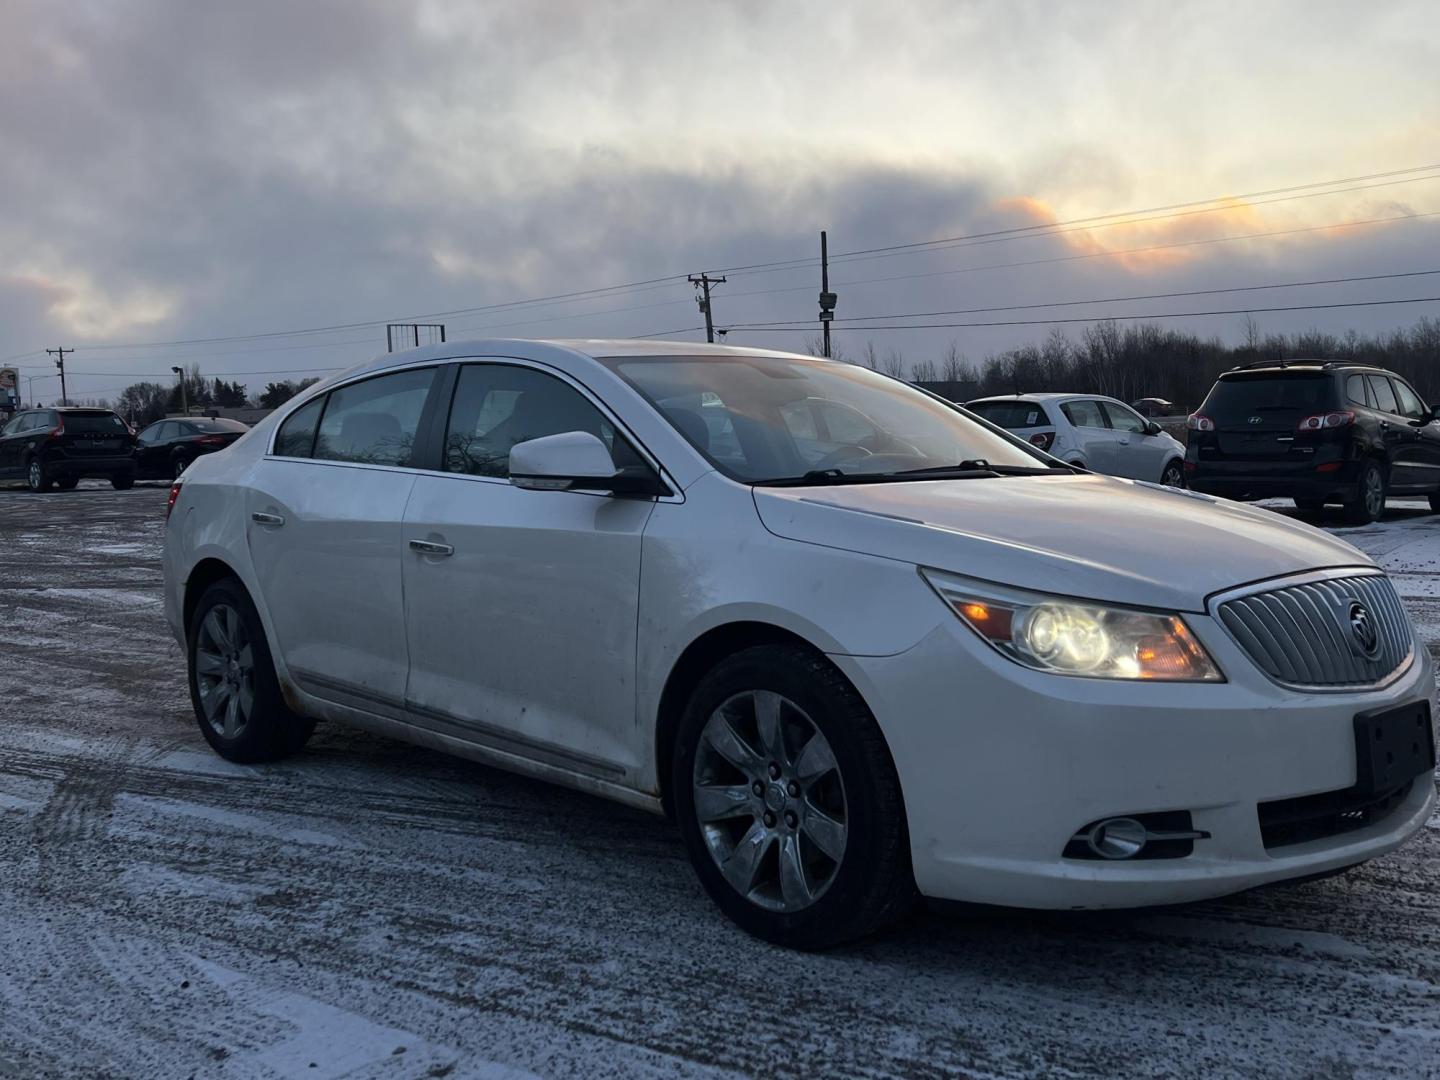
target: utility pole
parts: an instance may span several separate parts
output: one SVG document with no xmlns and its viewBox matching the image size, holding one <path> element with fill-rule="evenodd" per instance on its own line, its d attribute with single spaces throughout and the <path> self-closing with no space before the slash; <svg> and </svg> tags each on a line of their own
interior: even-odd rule
<svg viewBox="0 0 1440 1080">
<path fill-rule="evenodd" d="M 185 375 L 183 367 L 176 366 L 172 366 L 172 371 L 176 374 L 179 381 L 180 397 L 183 415 L 188 416 L 188 405 Z"/>
<path fill-rule="evenodd" d="M 61 398 L 62 405 L 68 404 L 68 396 L 66 390 L 64 362 L 64 358 L 67 353 L 73 353 L 75 349 L 67 349 L 63 347 L 53 349 L 45 349 L 46 353 L 56 357 L 55 363 L 59 371 L 62 391 Z"/>
<path fill-rule="evenodd" d="M 698 307 L 705 317 L 707 341 L 713 343 L 715 339 L 710 293 L 711 286 L 725 283 L 727 279 L 723 276 L 712 278 L 706 272 L 698 276 L 689 276 L 688 281 L 692 284 L 698 286 L 701 291 L 701 295 L 697 296 Z"/>
<path fill-rule="evenodd" d="M 821 241 L 821 256 L 822 286 L 819 296 L 820 311 L 819 316 L 823 332 L 823 354 L 825 358 L 831 358 L 831 326 L 837 301 L 837 295 L 829 291 L 828 278 L 828 251 L 826 231 L 822 230 L 820 235 Z"/>
</svg>

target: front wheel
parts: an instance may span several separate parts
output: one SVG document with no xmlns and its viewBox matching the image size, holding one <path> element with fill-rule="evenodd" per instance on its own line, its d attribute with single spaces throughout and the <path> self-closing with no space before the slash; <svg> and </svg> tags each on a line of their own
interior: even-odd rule
<svg viewBox="0 0 1440 1080">
<path fill-rule="evenodd" d="M 1184 479 L 1183 466 L 1179 460 L 1172 460 L 1165 467 L 1162 473 L 1160 483 L 1165 486 L 1180 488 L 1184 486 Z"/>
<path fill-rule="evenodd" d="M 188 626 L 188 671 L 192 703 L 202 734 L 217 753 L 228 760 L 245 763 L 272 761 L 290 755 L 302 748 L 314 730 L 315 720 L 294 714 L 284 703 L 260 617 L 244 588 L 232 578 L 211 585 L 198 601 Z"/>
<path fill-rule="evenodd" d="M 1372 459 L 1364 461 L 1352 496 L 1343 503 L 1347 523 L 1358 525 L 1373 523 L 1383 515 L 1386 501 L 1386 479 L 1383 468 L 1377 461 Z"/>
<path fill-rule="evenodd" d="M 1429 504 L 1433 513 L 1440 514 L 1440 492 L 1434 492 L 1429 497 Z"/>
<path fill-rule="evenodd" d="M 48 491 L 53 484 L 42 462 L 37 458 L 33 458 L 29 463 L 27 471 L 27 483 L 30 490 L 37 493 Z"/>
<path fill-rule="evenodd" d="M 719 663 L 693 691 L 677 732 L 671 772 L 672 802 L 692 864 L 711 897 L 738 926 L 767 941 L 797 948 L 820 949 L 869 934 L 906 913 L 915 898 L 907 829 L 898 775 L 879 727 L 859 694 L 825 658 L 797 644 L 749 648 Z"/>
</svg>

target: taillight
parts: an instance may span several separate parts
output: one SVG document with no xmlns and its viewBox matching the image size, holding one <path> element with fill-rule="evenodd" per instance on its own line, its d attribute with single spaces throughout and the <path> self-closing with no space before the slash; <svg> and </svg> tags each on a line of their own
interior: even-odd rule
<svg viewBox="0 0 1440 1080">
<path fill-rule="evenodd" d="M 208 435 L 200 438 L 196 441 L 199 445 L 216 446 L 224 445 L 226 441 L 223 436 L 215 435 Z"/>
<path fill-rule="evenodd" d="M 167 500 L 165 515 L 165 521 L 168 522 L 179 496 L 181 490 L 182 482 L 177 480 L 170 487 Z"/>
<path fill-rule="evenodd" d="M 1039 432 L 1030 436 L 1028 441 L 1033 445 L 1047 452 L 1053 444 L 1055 435 L 1053 431 Z"/>
<path fill-rule="evenodd" d="M 63 436 L 65 431 L 63 421 L 48 432 L 46 436 L 47 439 L 57 439 Z"/>
<path fill-rule="evenodd" d="M 1216 431 L 1216 425 L 1212 419 L 1199 413 L 1188 415 L 1186 423 L 1187 429 L 1204 432 Z"/>
<path fill-rule="evenodd" d="M 1314 415 L 1305 417 L 1299 421 L 1298 430 L 1303 431 L 1312 431 L 1344 427 L 1354 422 L 1355 414 L 1351 411 L 1346 410 Z"/>
</svg>

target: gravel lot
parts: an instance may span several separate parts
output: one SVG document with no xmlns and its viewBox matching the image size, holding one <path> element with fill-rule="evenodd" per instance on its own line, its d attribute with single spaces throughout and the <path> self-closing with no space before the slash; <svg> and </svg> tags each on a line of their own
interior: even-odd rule
<svg viewBox="0 0 1440 1080">
<path fill-rule="evenodd" d="M 1162 912 L 1084 916 L 989 912 L 920 917 L 881 940 L 815 957 L 778 951 L 734 931 L 704 898 L 670 826 L 637 812 L 369 735 L 324 726 L 303 755 L 274 767 L 231 766 L 209 752 L 191 718 L 180 653 L 162 622 L 159 573 L 164 487 L 119 492 L 87 483 L 73 493 L 0 492 L 0 1076 L 794 1076 L 1440 1076 L 1440 820 L 1401 851 L 1338 878 Z M 1394 504 L 1384 523 L 1344 534 L 1392 568 L 1432 650 L 1440 643 L 1440 524 L 1413 505 Z"/>
</svg>

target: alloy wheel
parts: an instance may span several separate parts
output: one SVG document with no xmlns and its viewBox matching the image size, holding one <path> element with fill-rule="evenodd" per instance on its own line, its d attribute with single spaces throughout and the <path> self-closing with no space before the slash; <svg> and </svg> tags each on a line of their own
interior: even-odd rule
<svg viewBox="0 0 1440 1080">
<path fill-rule="evenodd" d="M 255 694 L 255 663 L 254 650 L 238 611 L 227 604 L 215 604 L 201 622 L 195 645 L 195 669 L 198 694 L 205 718 L 215 732 L 227 739 L 237 738 L 244 730 L 253 710 Z"/>
<path fill-rule="evenodd" d="M 39 461 L 32 459 L 29 465 L 28 478 L 29 487 L 34 491 L 40 491 L 43 486 L 43 470 Z"/>
<path fill-rule="evenodd" d="M 1179 487 L 1183 485 L 1183 475 L 1182 470 L 1178 463 L 1171 462 L 1164 471 L 1161 479 L 1161 483 L 1166 486 Z"/>
<path fill-rule="evenodd" d="M 1382 516 L 1384 510 L 1385 500 L 1384 479 L 1379 469 L 1371 467 L 1365 474 L 1364 500 L 1366 509 L 1371 519 L 1376 520 Z"/>
<path fill-rule="evenodd" d="M 693 769 L 693 794 L 697 820 L 709 853 L 732 888 L 755 904 L 772 911 L 795 912 L 815 902 L 835 880 L 846 849 L 848 822 L 846 794 L 832 747 L 811 718 L 796 703 L 773 691 L 755 690 L 733 695 L 712 712 L 702 732 Z"/>
</svg>

